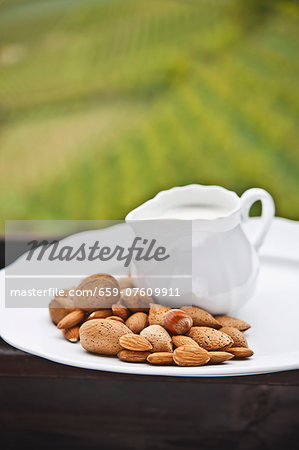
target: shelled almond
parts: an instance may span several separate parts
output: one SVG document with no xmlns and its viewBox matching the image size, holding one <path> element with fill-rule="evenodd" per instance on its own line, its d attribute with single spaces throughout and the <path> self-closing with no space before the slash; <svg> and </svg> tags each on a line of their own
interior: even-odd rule
<svg viewBox="0 0 299 450">
<path fill-rule="evenodd" d="M 119 340 L 120 345 L 126 349 L 136 351 L 148 351 L 152 350 L 153 346 L 152 345 L 145 337 L 131 333 L 132 334 L 127 334 L 120 337 Z"/>
<path fill-rule="evenodd" d="M 174 354 L 174 359 L 175 363 L 181 366 L 198 366 L 206 364 L 210 359 L 209 353 L 204 349 L 200 347 L 196 347 L 192 345 L 185 345 L 179 347 L 175 349 Z"/>
<path fill-rule="evenodd" d="M 145 362 L 150 354 L 150 352 L 146 351 L 135 351 L 124 349 L 117 354 L 117 355 L 120 360 L 127 362 L 137 363 L 141 362 Z"/>
<path fill-rule="evenodd" d="M 80 310 L 75 310 L 68 314 L 57 324 L 57 328 L 60 329 L 68 329 L 73 327 L 83 322 L 85 315 L 84 311 Z"/>
<path fill-rule="evenodd" d="M 157 352 L 155 353 L 149 354 L 148 358 L 147 356 L 147 360 L 150 364 L 157 365 L 168 365 L 173 364 L 174 360 L 173 359 L 173 353 L 171 352 Z"/>
<path fill-rule="evenodd" d="M 69 341 L 73 343 L 76 343 L 79 339 L 79 331 L 80 327 L 78 326 L 73 327 L 68 329 L 62 329 L 62 333 L 65 338 Z"/>
<path fill-rule="evenodd" d="M 209 352 L 208 353 L 210 358 L 209 363 L 214 364 L 221 363 L 228 360 L 232 359 L 235 356 L 231 353 L 220 351 L 211 351 Z"/>
<path fill-rule="evenodd" d="M 107 295 L 83 299 L 83 304 L 79 303 L 79 298 L 71 299 L 68 294 L 69 290 L 65 289 L 65 296 L 57 297 L 50 302 L 49 309 L 51 319 L 61 331 L 65 339 L 73 343 L 79 341 L 84 349 L 92 353 L 117 356 L 121 361 L 133 363 L 148 363 L 152 365 L 169 365 L 174 364 L 187 367 L 209 364 L 221 364 L 232 359 L 247 358 L 253 356 L 253 351 L 249 348 L 244 332 L 250 328 L 249 324 L 241 319 L 222 315 L 214 316 L 202 309 L 195 306 L 185 306 L 176 309 L 156 304 L 151 297 L 137 294 L 134 299 L 132 281 L 130 277 L 117 280 L 109 274 L 96 274 L 81 281 L 78 287 L 95 286 L 113 288 L 116 293 L 115 298 L 109 299 Z"/>
</svg>

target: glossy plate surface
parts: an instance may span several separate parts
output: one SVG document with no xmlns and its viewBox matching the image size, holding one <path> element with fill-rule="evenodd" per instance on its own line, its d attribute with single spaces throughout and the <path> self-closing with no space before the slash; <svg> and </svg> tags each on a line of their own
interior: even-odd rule
<svg viewBox="0 0 299 450">
<path fill-rule="evenodd" d="M 270 231 L 260 252 L 261 266 L 258 287 L 254 296 L 243 308 L 236 312 L 235 316 L 239 317 L 250 323 L 252 327 L 246 334 L 250 348 L 254 349 L 255 355 L 247 360 L 232 360 L 219 365 L 209 365 L 187 368 L 175 366 L 158 367 L 145 364 L 126 363 L 119 360 L 115 357 L 106 357 L 87 353 L 80 345 L 67 342 L 53 325 L 49 318 L 48 311 L 44 309 L 17 309 L 5 308 L 5 274 L 3 269 L 0 273 L 1 298 L 0 311 L 0 329 L 1 337 L 11 345 L 27 352 L 60 363 L 90 369 L 118 372 L 151 375 L 188 376 L 207 376 L 212 377 L 246 375 L 294 369 L 299 369 L 299 329 L 298 325 L 299 309 L 299 222 L 290 221 L 285 219 L 275 218 Z M 246 227 L 250 235 L 251 228 L 255 228 L 257 220 L 251 220 Z M 77 239 L 75 234 L 72 239 Z"/>
</svg>

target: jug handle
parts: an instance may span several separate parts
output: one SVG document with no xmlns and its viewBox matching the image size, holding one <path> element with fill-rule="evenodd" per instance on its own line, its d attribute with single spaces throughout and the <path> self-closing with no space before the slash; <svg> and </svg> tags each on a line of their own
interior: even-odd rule
<svg viewBox="0 0 299 450">
<path fill-rule="evenodd" d="M 241 198 L 241 218 L 245 223 L 249 217 L 249 212 L 251 207 L 255 202 L 260 200 L 262 204 L 262 209 L 261 222 L 260 228 L 253 237 L 252 242 L 256 250 L 258 250 L 262 244 L 265 237 L 270 227 L 273 217 L 275 213 L 275 207 L 273 199 L 269 193 L 263 189 L 257 188 L 253 188 L 244 192 Z"/>
</svg>

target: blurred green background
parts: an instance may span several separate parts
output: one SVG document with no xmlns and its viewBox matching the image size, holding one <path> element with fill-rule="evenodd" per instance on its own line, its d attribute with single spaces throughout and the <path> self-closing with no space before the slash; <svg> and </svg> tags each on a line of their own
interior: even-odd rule
<svg viewBox="0 0 299 450">
<path fill-rule="evenodd" d="M 0 185 L 1 219 L 123 219 L 126 213 L 162 189 L 190 183 L 220 184 L 241 194 L 247 188 L 256 186 L 268 189 L 275 199 L 278 215 L 299 219 L 299 134 L 297 124 L 299 99 L 298 90 L 298 75 L 299 7 L 297 2 L 252 0 L 27 0 L 0 1 Z"/>
</svg>

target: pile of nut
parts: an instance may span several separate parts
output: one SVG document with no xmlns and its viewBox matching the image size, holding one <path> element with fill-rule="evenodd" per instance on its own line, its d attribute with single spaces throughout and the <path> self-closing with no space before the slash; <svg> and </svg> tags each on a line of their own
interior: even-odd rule
<svg viewBox="0 0 299 450">
<path fill-rule="evenodd" d="M 125 294 L 127 288 L 132 287 L 132 282 L 130 278 L 123 278 L 118 281 L 110 275 L 98 274 L 85 278 L 78 287 L 86 287 L 91 285 L 117 287 L 117 295 L 112 298 L 115 302 L 111 304 L 111 296 L 107 297 L 82 299 L 72 298 L 68 295 L 68 289 L 64 290 L 64 296 L 56 297 L 50 302 L 49 309 L 51 319 L 67 340 L 74 343 L 80 340 L 82 347 L 89 352 L 105 355 L 117 355 L 122 361 L 131 362 L 146 362 L 156 365 L 169 365 L 174 363 L 180 366 L 199 366 L 208 363 L 220 363 L 235 358 L 246 358 L 253 355 L 253 351 L 248 348 L 247 341 L 243 333 L 250 328 L 249 324 L 239 319 L 223 315 L 213 316 L 203 309 L 192 306 L 186 306 L 179 309 L 174 309 L 156 304 L 151 297 L 134 295 L 134 297 Z"/>
</svg>

